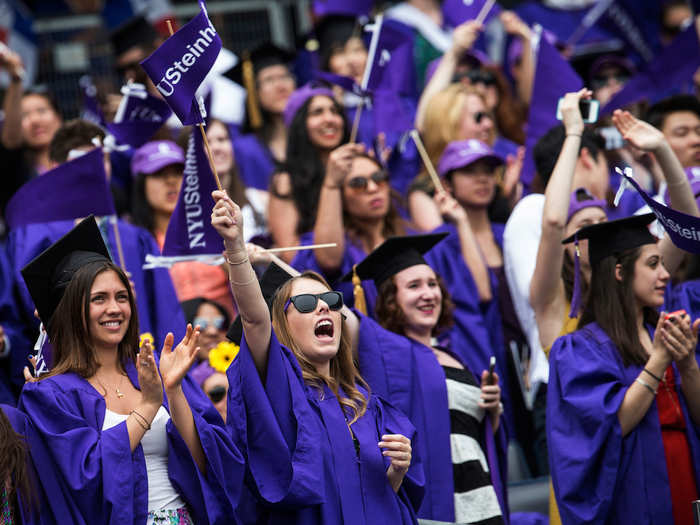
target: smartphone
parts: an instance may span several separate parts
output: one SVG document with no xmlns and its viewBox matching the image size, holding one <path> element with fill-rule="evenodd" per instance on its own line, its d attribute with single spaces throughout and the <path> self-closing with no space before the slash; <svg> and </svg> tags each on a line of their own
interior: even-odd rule
<svg viewBox="0 0 700 525">
<path fill-rule="evenodd" d="M 687 314 L 687 313 L 684 309 L 680 309 L 673 312 L 667 313 L 664 318 L 665 320 L 669 320 L 674 321 L 674 319 L 679 318 L 677 317 L 684 318 Z"/>
<path fill-rule="evenodd" d="M 599 112 L 599 101 L 592 99 L 584 99 L 579 101 L 579 107 L 584 123 L 594 123 L 597 121 Z M 563 97 L 558 100 L 556 113 L 556 117 L 558 120 L 562 120 L 561 107 Z"/>
<path fill-rule="evenodd" d="M 487 379 L 487 384 L 491 385 L 494 384 L 494 374 L 496 363 L 496 357 L 491 355 L 490 359 L 488 372 Z"/>
</svg>

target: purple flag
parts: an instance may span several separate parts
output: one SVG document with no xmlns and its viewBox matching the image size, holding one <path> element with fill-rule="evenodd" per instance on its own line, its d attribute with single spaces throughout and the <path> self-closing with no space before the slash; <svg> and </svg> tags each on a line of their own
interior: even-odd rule
<svg viewBox="0 0 700 525">
<path fill-rule="evenodd" d="M 332 84 L 336 85 L 342 88 L 346 91 L 351 92 L 358 96 L 363 97 L 371 96 L 371 92 L 368 90 L 363 90 L 361 86 L 356 83 L 352 78 L 345 76 L 335 74 L 330 72 L 319 70 L 314 70 L 314 78 Z"/>
<path fill-rule="evenodd" d="M 656 201 L 646 193 L 630 175 L 631 170 L 628 168 L 622 173 L 625 183 L 631 184 L 649 206 L 669 236 L 672 242 L 679 248 L 691 253 L 700 253 L 700 218 L 688 215 L 673 209 Z"/>
<path fill-rule="evenodd" d="M 87 75 L 80 78 L 79 83 L 82 92 L 83 102 L 83 108 L 80 117 L 81 118 L 102 127 L 105 127 L 105 120 L 97 99 L 97 90 L 91 78 Z"/>
<path fill-rule="evenodd" d="M 184 125 L 198 124 L 203 122 L 198 103 L 195 98 L 195 93 L 212 67 L 222 46 L 221 40 L 213 25 L 209 19 L 204 1 L 200 0 L 200 13 L 169 38 L 145 60 L 140 63 L 156 87 Z"/>
<path fill-rule="evenodd" d="M 602 110 L 602 114 L 610 113 L 616 109 L 631 103 L 646 99 L 653 103 L 667 96 L 681 92 L 692 93 L 694 88 L 693 76 L 700 65 L 700 44 L 694 23 L 682 33 L 651 62 L 646 65 L 641 71 L 627 82 L 622 90 L 615 95 Z"/>
<path fill-rule="evenodd" d="M 406 30 L 404 25 L 391 20 L 385 20 L 379 15 L 373 24 L 365 26 L 365 30 L 372 33 L 369 47 L 367 68 L 363 79 L 362 88 L 375 92 L 379 90 L 386 90 L 401 94 L 413 95 L 416 87 L 413 56 L 413 37 L 410 31 Z"/>
<path fill-rule="evenodd" d="M 445 21 L 448 25 L 455 27 L 468 20 L 476 20 L 476 19 L 487 0 L 444 0 L 442 6 L 442 10 Z M 498 3 L 494 3 L 484 21 L 484 24 L 488 23 L 493 17 L 498 15 L 502 10 Z"/>
<path fill-rule="evenodd" d="M 193 128 L 189 139 L 186 153 L 183 180 L 177 204 L 167 228 L 162 254 L 166 257 L 175 257 L 194 258 L 191 256 L 212 255 L 220 256 L 224 248 L 222 239 L 211 224 L 210 214 L 214 204 L 211 194 L 217 187 L 204 148 L 202 137 L 198 129 Z"/>
<path fill-rule="evenodd" d="M 374 4 L 374 0 L 314 0 L 312 6 L 314 14 L 318 16 L 333 15 L 342 15 L 359 16 L 368 15 Z"/>
<path fill-rule="evenodd" d="M 147 142 L 157 130 L 163 126 L 172 113 L 168 104 L 162 100 L 147 93 L 145 86 L 138 84 L 130 84 L 122 88 L 123 98 L 113 122 L 107 124 L 107 129 L 114 137 L 117 143 L 128 145 L 134 148 L 138 148 Z"/>
<path fill-rule="evenodd" d="M 533 149 L 538 140 L 550 129 L 559 123 L 556 117 L 556 109 L 559 98 L 567 93 L 580 90 L 583 86 L 582 80 L 567 61 L 560 55 L 559 51 L 544 38 L 540 38 L 539 43 L 533 89 L 527 124 L 526 151 L 520 179 L 526 188 L 530 188 L 535 172 Z"/>
<path fill-rule="evenodd" d="M 103 151 L 100 147 L 95 149 L 75 159 L 60 165 L 23 185 L 14 195 L 6 207 L 6 220 L 10 230 L 27 224 L 66 220 L 95 215 L 112 215 L 116 214 L 105 173 Z"/>
</svg>

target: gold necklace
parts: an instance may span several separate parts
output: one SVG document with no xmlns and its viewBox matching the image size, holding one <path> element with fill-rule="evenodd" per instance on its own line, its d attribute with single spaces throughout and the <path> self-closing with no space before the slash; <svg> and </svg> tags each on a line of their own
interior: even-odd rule
<svg viewBox="0 0 700 525">
<path fill-rule="evenodd" d="M 119 384 L 115 389 L 116 394 L 119 399 L 120 399 L 126 396 L 122 393 L 120 389 L 124 376 L 122 373 L 120 379 Z M 105 393 L 100 395 L 106 398 L 108 390 L 107 389 L 97 376 L 95 374 L 94 378 L 102 388 L 103 389 Z"/>
</svg>

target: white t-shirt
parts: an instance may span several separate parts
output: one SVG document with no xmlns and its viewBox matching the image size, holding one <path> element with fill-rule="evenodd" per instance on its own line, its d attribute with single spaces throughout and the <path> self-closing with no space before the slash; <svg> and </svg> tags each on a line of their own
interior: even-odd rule
<svg viewBox="0 0 700 525">
<path fill-rule="evenodd" d="M 168 476 L 168 446 L 166 430 L 166 424 L 171 419 L 165 408 L 161 405 L 151 425 L 151 429 L 145 432 L 141 442 L 145 458 L 148 482 L 148 512 L 166 509 L 178 509 L 186 505 L 172 485 Z M 126 420 L 128 415 L 117 413 L 106 409 L 102 430 L 106 430 Z"/>
</svg>

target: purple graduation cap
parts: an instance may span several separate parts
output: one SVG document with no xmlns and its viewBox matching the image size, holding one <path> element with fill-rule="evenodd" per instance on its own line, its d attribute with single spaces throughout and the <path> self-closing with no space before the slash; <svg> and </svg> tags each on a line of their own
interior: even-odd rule
<svg viewBox="0 0 700 525">
<path fill-rule="evenodd" d="M 203 122 L 198 103 L 195 98 L 196 91 L 211 69 L 222 47 L 222 42 L 208 16 L 204 0 L 200 0 L 200 13 L 169 38 L 148 57 L 143 61 L 141 65 L 165 100 L 176 114 L 184 125 L 198 124 Z"/>
<path fill-rule="evenodd" d="M 686 92 L 691 92 L 694 87 L 693 80 L 693 75 L 700 66 L 700 44 L 695 26 L 693 23 L 682 33 L 652 61 L 647 64 L 641 71 L 627 82 L 622 90 L 617 93 L 601 110 L 601 114 L 610 113 L 616 109 L 641 100 L 646 99 L 653 103 L 673 93 Z"/>
<path fill-rule="evenodd" d="M 132 83 L 122 87 L 123 97 L 113 122 L 106 124 L 107 128 L 118 144 L 128 145 L 134 148 L 138 148 L 147 142 L 165 123 L 173 112 L 168 104 L 162 100 L 148 93 L 144 85 Z"/>
<path fill-rule="evenodd" d="M 169 222 L 162 251 L 163 257 L 158 258 L 146 256 L 146 269 L 161 266 L 169 266 L 178 261 L 191 261 L 196 260 L 204 262 L 219 263 L 224 248 L 222 239 L 211 224 L 210 213 L 214 203 L 210 193 L 217 189 L 216 183 L 207 158 L 200 132 L 193 128 L 189 138 L 185 159 L 183 179 L 177 204 Z"/>
<path fill-rule="evenodd" d="M 526 150 L 520 179 L 527 188 L 531 186 L 535 172 L 533 149 L 538 140 L 551 128 L 559 123 L 556 118 L 556 109 L 559 99 L 567 93 L 580 90 L 583 86 L 582 80 L 554 46 L 546 38 L 540 38 L 539 42 L 535 74 L 527 125 Z"/>
<path fill-rule="evenodd" d="M 95 149 L 75 159 L 62 164 L 25 184 L 16 192 L 6 207 L 6 222 L 11 230 L 27 224 L 66 220 L 70 220 L 91 215 L 116 215 L 115 208 L 105 175 L 103 151 L 100 147 Z"/>
<path fill-rule="evenodd" d="M 488 0 L 445 0 L 442 4 L 442 10 L 445 21 L 448 25 L 455 27 L 468 20 L 475 20 Z M 484 23 L 488 23 L 491 19 L 499 14 L 502 10 L 498 3 L 494 3 L 484 20 Z"/>
</svg>

